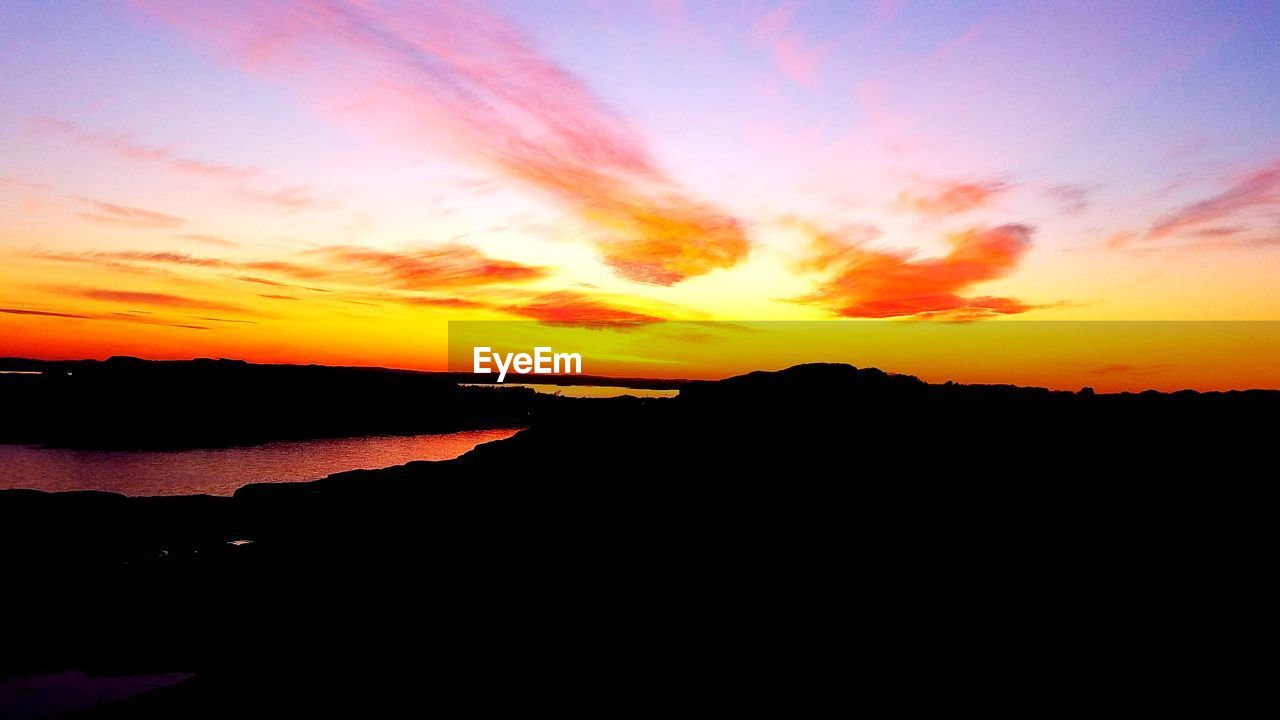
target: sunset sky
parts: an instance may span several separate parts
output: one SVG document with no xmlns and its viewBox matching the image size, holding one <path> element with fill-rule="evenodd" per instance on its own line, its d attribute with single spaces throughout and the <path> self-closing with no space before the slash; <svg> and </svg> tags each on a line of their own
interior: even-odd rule
<svg viewBox="0 0 1280 720">
<path fill-rule="evenodd" d="M 0 355 L 49 358 L 197 356 L 444 369 L 447 320 L 534 320 L 588 328 L 644 325 L 657 320 L 942 320 L 973 325 L 1031 320 L 1280 320 L 1280 2 L 1111 2 L 570 2 L 56 2 L 9 0 L 0 4 Z M 1141 384 L 1160 358 L 1101 359 L 1127 382 Z M 1167 383 L 1205 384 L 1184 372 Z"/>
</svg>

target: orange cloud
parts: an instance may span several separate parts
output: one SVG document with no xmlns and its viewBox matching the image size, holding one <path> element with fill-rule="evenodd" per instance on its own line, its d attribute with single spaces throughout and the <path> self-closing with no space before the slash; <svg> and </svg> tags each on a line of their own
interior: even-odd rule
<svg viewBox="0 0 1280 720">
<path fill-rule="evenodd" d="M 339 273 L 358 267 L 372 272 L 386 285 L 409 290 L 525 282 L 548 276 L 547 268 L 491 258 L 472 247 L 454 243 L 415 251 L 395 252 L 355 246 L 333 246 L 311 251 L 307 254 L 320 256 L 333 267 L 340 268 Z"/>
<path fill-rule="evenodd" d="M 163 251 L 93 251 L 75 254 L 31 253 L 38 257 L 62 261 L 92 263 L 118 267 L 122 263 L 140 263 L 273 273 L 303 280 L 324 280 L 411 290 L 519 283 L 548 277 L 549 269 L 489 257 L 475 248 L 456 243 L 415 250 L 396 252 L 356 246 L 330 246 L 307 251 L 299 255 L 309 262 L 296 262 L 279 260 L 243 261 L 190 255 L 186 253 Z M 298 287 L 270 279 L 238 273 L 234 279 L 268 285 Z M 303 287 L 318 292 L 329 292 L 323 288 Z"/>
<path fill-rule="evenodd" d="M 474 309 L 491 307 L 488 303 L 472 300 L 450 297 L 399 296 L 395 298 L 396 302 L 410 305 L 457 309 Z"/>
<path fill-rule="evenodd" d="M 797 301 L 826 307 L 840 316 L 871 318 L 904 317 L 971 320 L 996 315 L 1021 313 L 1032 308 L 1017 299 L 982 296 L 966 298 L 963 294 L 974 285 L 1002 277 L 1012 271 L 1030 244 L 1032 229 L 1024 225 L 1011 224 L 989 229 L 974 229 L 950 236 L 951 252 L 939 258 L 913 259 L 912 253 L 865 247 L 865 240 L 809 229 L 813 235 L 809 255 L 799 263 L 799 269 L 825 273 L 829 276 L 814 291 Z"/>
<path fill-rule="evenodd" d="M 666 285 L 738 263 L 746 257 L 749 244 L 738 223 L 697 200 L 658 169 L 649 152 L 619 116 L 601 102 L 578 78 L 537 52 L 528 37 L 503 19 L 470 5 L 386 6 L 375 4 L 332 5 L 263 3 L 234 8 L 208 3 L 142 2 L 141 6 L 212 43 L 245 70 L 270 73 L 342 106 L 344 121 L 360 115 L 384 136 L 388 125 L 416 142 L 426 139 L 433 151 L 445 142 L 564 202 L 571 210 L 603 231 L 592 239 L 605 261 L 621 276 L 639 282 Z"/>
<path fill-rule="evenodd" d="M 1199 237 L 1214 238 L 1229 237 L 1247 231 L 1248 228 L 1243 226 L 1216 226 L 1201 229 L 1194 231 L 1193 234 Z"/>
<path fill-rule="evenodd" d="M 119 205 L 82 197 L 75 198 L 92 210 L 79 213 L 80 217 L 102 223 L 124 225 L 143 228 L 170 228 L 179 226 L 185 223 L 185 219 L 139 208 Z"/>
<path fill-rule="evenodd" d="M 234 266 L 233 262 L 214 258 L 198 257 L 183 253 L 160 251 L 91 251 L 80 254 L 78 257 L 93 259 L 136 261 L 166 264 L 188 265 L 206 267 L 225 267 Z"/>
<path fill-rule="evenodd" d="M 572 202 L 584 218 L 607 231 L 596 243 L 604 261 L 620 276 L 636 282 L 668 286 L 715 269 L 731 267 L 746 256 L 749 246 L 739 222 L 705 205 L 673 195 L 656 199 L 636 194 L 628 184 L 604 173 L 585 167 L 571 167 L 554 160 L 520 156 L 511 159 L 508 171 Z"/>
<path fill-rule="evenodd" d="M 182 296 L 160 293 L 130 291 L 74 286 L 61 286 L 47 289 L 53 292 L 107 302 L 126 303 L 151 306 L 189 308 L 228 311 L 243 311 L 233 305 Z"/>
<path fill-rule="evenodd" d="M 181 239 L 190 240 L 201 243 L 226 247 L 235 247 L 239 244 L 216 235 L 202 234 L 180 234 L 174 236 Z"/>
<path fill-rule="evenodd" d="M 103 320 L 135 323 L 195 330 L 210 330 L 204 326 L 170 322 L 163 319 L 149 317 L 149 313 L 139 312 L 116 312 L 105 314 L 90 315 L 62 312 L 34 310 L 15 308 L 0 308 L 0 313 L 35 317 L 99 321 Z"/>
<path fill-rule="evenodd" d="M 14 308 L 0 308 L 0 313 L 19 315 L 39 316 L 65 318 L 78 319 L 90 319 L 90 317 L 85 315 L 57 312 L 33 310 Z"/>
<path fill-rule="evenodd" d="M 244 319 L 234 319 L 206 316 L 190 316 L 194 319 L 215 322 L 226 323 L 249 324 L 257 324 L 257 321 Z"/>
<path fill-rule="evenodd" d="M 1137 234 L 1131 231 L 1117 231 L 1109 236 L 1105 243 L 1108 248 L 1113 249 L 1119 249 L 1128 246 L 1131 242 L 1137 238 Z"/>
<path fill-rule="evenodd" d="M 660 322 L 662 318 L 617 308 L 579 293 L 568 291 L 559 291 L 541 295 L 527 302 L 505 306 L 502 310 L 511 314 L 530 318 L 551 325 L 569 325 L 583 327 L 618 327 L 633 326 Z"/>
<path fill-rule="evenodd" d="M 987 206 L 998 196 L 1009 190 L 1011 186 L 1005 182 L 996 180 L 984 181 L 947 181 L 928 184 L 922 187 L 904 191 L 899 196 L 899 201 L 904 207 L 930 217 L 940 217 L 962 213 Z"/>
</svg>

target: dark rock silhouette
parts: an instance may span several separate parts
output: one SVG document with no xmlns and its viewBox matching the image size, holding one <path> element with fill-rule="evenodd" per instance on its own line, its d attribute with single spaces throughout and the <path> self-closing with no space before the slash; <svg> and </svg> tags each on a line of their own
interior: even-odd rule
<svg viewBox="0 0 1280 720">
<path fill-rule="evenodd" d="M 636 710 L 749 708 L 793 714 L 827 707 L 849 679 L 839 656 L 852 653 L 871 662 L 857 676 L 883 690 L 908 689 L 920 676 L 906 669 L 923 657 L 953 669 L 934 692 L 970 692 L 979 648 L 1011 658 L 999 667 L 1000 683 L 1031 687 L 1047 668 L 1019 661 L 1029 646 L 1071 648 L 1123 630 L 1132 642 L 1154 642 L 1182 610 L 1167 602 L 1175 578 L 1230 576 L 1249 567 L 1265 526 L 1249 514 L 1248 487 L 1273 473 L 1269 419 L 1280 407 L 1277 392 L 1094 394 L 1002 386 L 930 385 L 913 378 L 839 365 L 809 365 L 684 386 L 678 398 L 519 403 L 528 430 L 453 460 L 339 474 L 313 483 L 250 485 L 229 497 L 130 498 L 102 493 L 0 492 L 0 543 L 12 626 L 0 675 L 72 668 L 101 673 L 194 672 L 192 680 L 96 711 L 99 717 L 224 717 L 247 713 L 378 712 L 462 702 L 474 712 L 552 707 L 577 714 L 623 707 Z M 1145 613 L 1143 622 L 1119 619 L 1118 606 Z"/>
</svg>

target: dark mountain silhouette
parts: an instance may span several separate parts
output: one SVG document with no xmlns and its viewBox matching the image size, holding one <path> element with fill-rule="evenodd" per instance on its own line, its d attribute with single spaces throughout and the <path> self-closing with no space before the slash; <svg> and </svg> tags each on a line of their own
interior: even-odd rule
<svg viewBox="0 0 1280 720">
<path fill-rule="evenodd" d="M 176 449 L 249 445 L 278 441 L 377 434 L 413 434 L 522 425 L 535 403 L 551 401 L 530 391 L 507 388 L 501 394 L 466 383 L 492 383 L 493 377 L 459 373 L 436 373 L 376 368 L 253 364 L 237 360 L 154 361 L 115 356 L 105 361 L 44 361 L 0 357 L 0 369 L 34 374 L 0 374 L 0 442 L 106 449 Z M 676 389 L 686 380 L 622 379 L 590 376 L 512 376 L 505 383 L 616 385 L 633 388 Z"/>
<path fill-rule="evenodd" d="M 194 672 L 192 680 L 99 710 L 98 717 L 209 717 L 346 712 L 378 715 L 402 708 L 551 709 L 574 714 L 671 709 L 812 713 L 846 697 L 852 680 L 889 695 L 928 691 L 961 703 L 982 684 L 1044 691 L 1085 652 L 1092 672 L 1125 672 L 1128 660 L 1097 649 L 1122 634 L 1126 643 L 1157 648 L 1194 601 L 1202 613 L 1214 592 L 1235 591 L 1254 565 L 1266 528 L 1249 496 L 1273 473 L 1270 419 L 1280 408 L 1278 392 L 1092 394 L 1002 386 L 930 385 L 913 378 L 841 365 L 809 365 L 717 381 L 688 383 L 676 399 L 537 399 L 520 392 L 489 407 L 520 407 L 527 430 L 453 460 L 345 473 L 311 483 L 250 485 L 228 497 L 131 498 L 101 493 L 0 492 L 0 535 L 11 624 L 0 676 L 73 667 L 99 673 Z M 250 411 L 270 402 L 243 398 Z"/>
<path fill-rule="evenodd" d="M 219 447 L 311 438 L 452 431 L 522 424 L 534 399 L 533 391 L 496 393 L 477 387 L 459 387 L 458 378 L 448 375 L 368 368 L 252 364 L 231 360 L 153 361 L 119 357 L 103 361 L 48 362 L 9 360 L 0 367 L 40 374 L 1 374 L 0 390 L 6 402 L 0 413 L 0 442 L 38 443 L 67 447 L 121 449 Z"/>
</svg>

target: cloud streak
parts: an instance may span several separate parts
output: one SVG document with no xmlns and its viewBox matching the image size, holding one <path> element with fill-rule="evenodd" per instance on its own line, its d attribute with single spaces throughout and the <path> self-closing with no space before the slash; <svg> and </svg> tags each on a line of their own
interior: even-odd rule
<svg viewBox="0 0 1280 720">
<path fill-rule="evenodd" d="M 936 218 L 959 214 L 988 206 L 998 197 L 1009 190 L 1011 186 L 1006 182 L 998 180 L 982 180 L 968 181 L 951 180 L 925 184 L 902 192 L 899 196 L 899 201 L 902 206 L 927 217 Z"/>
<path fill-rule="evenodd" d="M 223 178 L 244 178 L 256 174 L 258 169 L 250 167 L 239 167 L 200 160 L 180 155 L 168 148 L 145 145 L 139 142 L 131 134 L 119 132 L 92 132 L 73 122 L 62 119 L 42 116 L 31 119 L 32 124 L 41 131 L 55 133 L 70 137 L 83 144 L 102 148 L 128 159 L 162 164 L 180 173 L 202 177 Z"/>
<path fill-rule="evenodd" d="M 793 0 L 787 0 L 762 13 L 751 25 L 751 37 L 756 44 L 768 50 L 781 73 L 801 87 L 812 90 L 817 86 L 819 65 L 833 47 L 828 43 L 811 43 L 802 30 L 792 28 L 792 18 L 799 4 Z"/>
<path fill-rule="evenodd" d="M 549 325 L 564 325 L 582 327 L 620 327 L 635 326 L 660 322 L 663 318 L 619 308 L 582 294 L 570 291 L 559 291 L 541 295 L 524 302 L 501 307 L 504 312 L 536 320 Z"/>
<path fill-rule="evenodd" d="M 51 317 L 75 319 L 92 319 L 88 316 L 79 314 L 46 311 L 32 310 L 16 308 L 0 308 L 0 313 L 35 316 Z"/>
<path fill-rule="evenodd" d="M 168 251 L 93 251 L 75 254 L 34 252 L 34 256 L 53 260 L 116 266 L 129 263 L 235 271 L 234 279 L 278 287 L 296 287 L 326 293 L 327 289 L 295 285 L 244 273 L 250 272 L 269 273 L 299 280 L 322 280 L 349 284 L 411 290 L 470 287 L 524 283 L 549 277 L 549 268 L 493 258 L 472 247 L 457 243 L 449 243 L 430 247 L 401 251 L 391 251 L 351 245 L 329 246 L 306 251 L 295 256 L 296 260 L 235 260 Z"/>
<path fill-rule="evenodd" d="M 182 218 L 140 208 L 120 205 L 83 197 L 74 198 L 90 210 L 78 213 L 80 217 L 94 222 L 142 228 L 173 228 L 183 225 L 186 221 Z"/>
<path fill-rule="evenodd" d="M 290 211 L 296 211 L 313 208 L 332 207 L 336 203 L 330 198 L 320 197 L 313 186 L 307 185 L 290 185 L 271 190 L 265 190 L 256 188 L 242 187 L 238 191 L 241 197 L 256 203 L 272 206 Z"/>
<path fill-rule="evenodd" d="M 1161 218 L 1152 224 L 1147 234 L 1151 238 L 1162 238 L 1188 230 L 1207 223 L 1218 223 L 1247 212 L 1280 206 L 1280 160 L 1273 160 L 1268 164 L 1248 173 L 1223 192 L 1200 201 L 1185 206 Z"/>
<path fill-rule="evenodd" d="M 1086 210 L 1092 202 L 1092 194 L 1097 188 L 1093 186 L 1074 184 L 1061 184 L 1048 187 L 1045 192 L 1051 198 L 1057 201 L 1065 214 L 1076 215 Z"/>
<path fill-rule="evenodd" d="M 336 268 L 334 276 L 362 272 L 377 279 L 377 284 L 410 290 L 518 283 L 544 278 L 550 273 L 547 268 L 492 258 L 469 246 L 452 243 L 418 250 L 397 252 L 354 246 L 332 246 L 307 252 L 324 260 L 326 267 Z"/>
<path fill-rule="evenodd" d="M 58 286 L 46 288 L 51 292 L 63 295 L 107 302 L 133 304 L 169 308 L 184 308 L 239 312 L 244 312 L 240 307 L 224 303 L 163 293 L 146 292 L 75 286 Z"/>
<path fill-rule="evenodd" d="M 103 320 L 135 323 L 195 330 L 210 330 L 205 326 L 169 322 L 161 319 L 149 317 L 145 314 L 138 314 L 131 312 L 117 312 L 106 314 L 90 315 L 62 312 L 34 310 L 17 308 L 0 308 L 0 313 L 33 317 L 99 321 Z"/>
<path fill-rule="evenodd" d="M 237 247 L 238 243 L 226 239 L 219 236 L 208 234 L 181 234 L 173 236 L 180 239 L 189 240 L 200 243 L 223 247 Z"/>
</svg>

